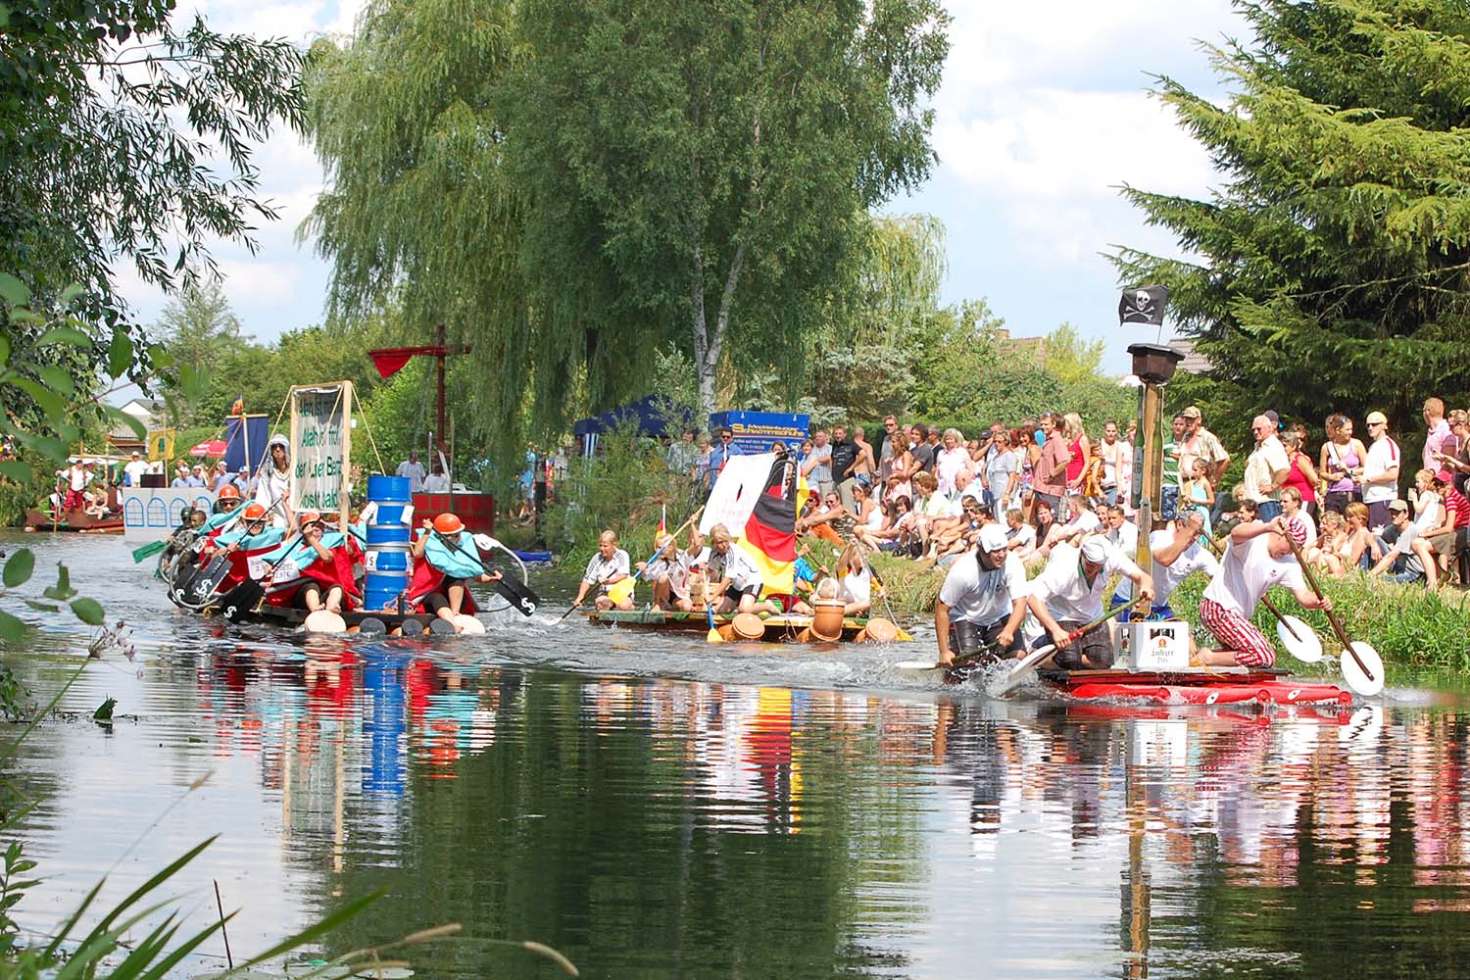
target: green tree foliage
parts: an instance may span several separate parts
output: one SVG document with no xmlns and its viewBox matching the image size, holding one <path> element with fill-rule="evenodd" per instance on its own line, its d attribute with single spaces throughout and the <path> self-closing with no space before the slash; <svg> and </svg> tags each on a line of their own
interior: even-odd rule
<svg viewBox="0 0 1470 980">
<path fill-rule="evenodd" d="M 1201 259 L 1195 264 L 1124 248 L 1114 257 L 1125 284 L 1157 280 L 1171 286 L 1171 311 L 1214 366 L 1207 407 L 1221 431 L 1244 432 L 1247 419 L 1265 406 L 1319 425 L 1327 412 L 1385 410 L 1397 431 L 1418 430 L 1418 410 L 1424 396 L 1464 392 L 1470 385 L 1470 127 L 1470 10 L 1455 0 L 1261 0 L 1239 6 L 1255 37 L 1210 51 L 1216 68 L 1234 94 L 1225 104 L 1214 104 L 1164 77 L 1157 92 L 1225 173 L 1223 185 L 1207 200 L 1193 200 L 1127 188 L 1124 195 Z"/>
<path fill-rule="evenodd" d="M 211 239 L 251 243 L 252 221 L 274 217 L 274 208 L 259 198 L 252 149 L 278 121 L 297 126 L 301 120 L 300 53 L 288 42 L 214 33 L 198 17 L 183 31 L 170 22 L 170 0 L 104 0 L 82 4 L 35 0 L 6 0 L 0 7 L 0 234 L 0 268 L 21 271 L 39 301 L 49 302 L 74 283 L 82 287 L 72 304 L 88 329 L 98 329 L 94 354 L 105 361 L 113 327 L 126 324 L 125 308 L 114 292 L 114 262 L 130 263 L 145 281 L 168 288 L 181 278 L 188 283 L 209 260 L 206 242 Z"/>
<path fill-rule="evenodd" d="M 195 383 L 224 360 L 242 351 L 247 345 L 241 334 L 241 324 L 231 307 L 219 280 L 213 279 L 203 283 L 188 285 L 166 305 L 154 331 L 171 355 L 178 374 L 177 381 L 162 386 L 175 424 L 192 407 L 182 403 L 184 381 Z"/>
<path fill-rule="evenodd" d="M 1072 324 L 1064 322 L 1047 337 L 1043 349 L 1045 370 L 1064 384 L 1077 384 L 1100 376 L 1106 344 L 1103 340 L 1086 341 Z"/>
<path fill-rule="evenodd" d="M 715 408 L 716 373 L 724 363 L 759 369 L 774 363 L 795 378 L 848 256 L 864 244 L 866 209 L 925 178 L 932 161 L 924 99 L 936 90 L 947 47 L 945 14 L 932 0 L 893 0 L 877 6 L 736 2 L 705 5 L 655 0 L 535 0 L 522 6 L 522 28 L 529 51 L 511 85 L 510 160 L 526 193 L 525 264 L 549 342 L 587 361 L 593 401 L 617 397 L 646 378 L 644 351 L 672 338 L 694 358 L 703 408 Z"/>
<path fill-rule="evenodd" d="M 364 9 L 355 38 L 345 48 L 323 40 L 313 46 L 307 75 L 309 132 L 326 171 L 327 185 L 302 233 L 315 236 L 317 250 L 331 261 L 330 319 L 355 319 L 392 309 L 410 336 L 425 337 L 434 324 L 445 323 L 449 337 L 471 341 L 479 383 L 456 394 L 455 402 L 471 408 L 460 436 L 506 452 L 516 445 L 523 421 L 522 403 L 533 372 L 565 413 L 566 384 L 578 359 L 575 352 L 543 337 L 519 267 L 523 198 L 505 174 L 506 127 L 499 95 L 515 46 L 511 4 L 499 0 L 375 0 Z"/>
</svg>

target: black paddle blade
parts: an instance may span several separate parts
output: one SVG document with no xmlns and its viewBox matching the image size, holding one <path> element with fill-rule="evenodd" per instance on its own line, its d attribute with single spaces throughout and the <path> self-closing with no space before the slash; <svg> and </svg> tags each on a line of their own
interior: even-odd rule
<svg viewBox="0 0 1470 980">
<path fill-rule="evenodd" d="M 234 588 L 220 598 L 216 604 L 226 619 L 232 623 L 241 621 L 251 614 L 264 596 L 264 588 L 257 582 L 250 579 Z"/>
<path fill-rule="evenodd" d="M 540 604 L 540 600 L 536 593 L 523 583 L 507 574 L 502 576 L 498 581 L 491 583 L 492 588 L 509 602 L 511 606 L 523 615 L 529 617 L 535 614 Z"/>
</svg>

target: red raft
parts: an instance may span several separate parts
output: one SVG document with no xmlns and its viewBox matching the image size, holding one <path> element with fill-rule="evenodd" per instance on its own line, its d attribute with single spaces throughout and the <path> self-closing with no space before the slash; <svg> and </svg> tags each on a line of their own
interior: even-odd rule
<svg viewBox="0 0 1470 980">
<path fill-rule="evenodd" d="M 1085 701 L 1140 701 L 1169 705 L 1220 705 L 1252 703 L 1262 705 L 1350 705 L 1354 699 L 1350 692 L 1329 683 L 1295 681 L 1285 671 L 1265 670 L 1242 672 L 1134 672 L 1110 670 L 1043 671 L 1042 678 L 1055 685 L 1070 697 Z"/>
</svg>

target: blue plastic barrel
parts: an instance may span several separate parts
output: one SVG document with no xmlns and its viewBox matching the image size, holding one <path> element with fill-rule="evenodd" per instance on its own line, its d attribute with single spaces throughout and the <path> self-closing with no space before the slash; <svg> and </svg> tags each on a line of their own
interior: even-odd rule
<svg viewBox="0 0 1470 980">
<path fill-rule="evenodd" d="M 412 542 L 412 530 L 405 518 L 405 509 L 411 506 L 411 482 L 408 478 L 375 474 L 367 478 L 367 500 L 376 505 L 373 519 L 366 529 L 367 572 L 364 587 L 364 609 L 376 610 L 395 605 L 398 598 L 408 587 L 411 571 L 409 555 Z"/>
</svg>

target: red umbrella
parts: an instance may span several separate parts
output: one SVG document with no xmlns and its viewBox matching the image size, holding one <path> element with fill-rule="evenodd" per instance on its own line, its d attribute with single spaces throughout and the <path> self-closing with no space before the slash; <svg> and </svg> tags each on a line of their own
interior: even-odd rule
<svg viewBox="0 0 1470 980">
<path fill-rule="evenodd" d="M 227 450 L 227 445 L 225 441 L 220 439 L 214 439 L 205 441 L 195 445 L 188 451 L 188 455 L 199 457 L 225 457 Z"/>
</svg>

